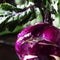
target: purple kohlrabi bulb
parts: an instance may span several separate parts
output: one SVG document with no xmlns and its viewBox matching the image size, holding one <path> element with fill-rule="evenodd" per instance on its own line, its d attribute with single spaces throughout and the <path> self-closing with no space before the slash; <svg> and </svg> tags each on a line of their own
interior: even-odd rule
<svg viewBox="0 0 60 60">
<path fill-rule="evenodd" d="M 53 42 L 57 42 L 57 38 L 59 33 L 59 31 L 56 27 L 52 26 L 48 26 L 50 27 L 45 28 L 43 34 L 43 38 L 48 41 Z"/>
<path fill-rule="evenodd" d="M 60 49 L 58 44 L 56 43 L 58 43 L 57 40 L 58 42 L 57 38 L 59 33 L 59 30 L 55 27 L 45 23 L 43 24 L 44 23 L 40 24 L 37 24 L 33 26 L 29 26 L 24 29 L 18 34 L 16 43 L 15 44 L 15 49 L 18 56 L 20 60 L 57 60 L 53 57 L 56 55 L 56 56 L 60 56 Z"/>
</svg>

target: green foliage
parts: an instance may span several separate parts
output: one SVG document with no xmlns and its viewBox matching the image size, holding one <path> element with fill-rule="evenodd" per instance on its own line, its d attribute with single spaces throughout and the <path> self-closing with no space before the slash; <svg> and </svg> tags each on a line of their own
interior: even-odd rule
<svg viewBox="0 0 60 60">
<path fill-rule="evenodd" d="M 15 0 L 15 3 L 20 5 L 25 4 L 26 0 Z"/>
<path fill-rule="evenodd" d="M 22 10 L 8 3 L 2 3 L 4 4 L 0 4 L 0 8 L 1 10 L 12 11 L 17 11 L 15 12 Z"/>
<path fill-rule="evenodd" d="M 52 15 L 51 15 L 54 20 L 53 23 L 53 25 L 60 29 L 60 0 L 51 0 L 53 8 L 55 12 L 54 14 L 52 11 Z"/>
<path fill-rule="evenodd" d="M 49 23 L 51 22 L 49 21 L 54 19 L 54 21 L 52 21 L 54 26 L 55 26 L 60 29 L 60 0 L 23 0 L 25 1 L 21 0 L 16 1 L 18 0 L 14 1 L 16 2 L 16 4 L 20 5 L 24 4 L 23 5 L 27 4 L 26 5 L 23 9 L 19 8 L 17 8 L 17 7 L 12 5 L 8 3 L 6 3 L 0 4 L 0 35 L 11 34 L 17 33 L 21 31 L 21 30 L 27 26 L 36 24 L 37 23 L 45 22 L 44 23 L 46 22 Z M 32 3 L 36 4 L 33 6 L 32 7 L 33 4 Z"/>
<path fill-rule="evenodd" d="M 37 20 L 35 20 L 36 21 L 35 23 L 39 20 L 40 20 L 40 18 L 41 18 L 42 21 L 42 17 L 41 16 L 40 10 L 38 11 L 38 9 L 34 8 L 27 9 L 26 11 L 23 11 L 23 12 L 18 12 L 18 9 L 21 10 L 22 10 L 14 6 L 7 3 L 0 4 L 0 35 L 5 35 L 5 34 L 14 34 L 14 33 L 17 33 L 20 32 L 21 30 L 27 26 L 27 23 L 28 23 L 28 25 L 32 25 L 31 23 L 32 23 L 32 22 L 36 18 Z M 28 22 L 31 21 L 31 23 Z M 40 16 L 40 18 L 38 16 Z M 7 6 L 7 7 L 6 7 Z M 18 13 L 17 12 L 18 12 Z M 26 26 L 25 26 L 26 25 Z"/>
</svg>

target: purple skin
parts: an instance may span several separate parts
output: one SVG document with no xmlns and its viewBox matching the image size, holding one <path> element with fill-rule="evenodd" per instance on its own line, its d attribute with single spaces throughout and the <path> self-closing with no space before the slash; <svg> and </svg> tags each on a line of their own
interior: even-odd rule
<svg viewBox="0 0 60 60">
<path fill-rule="evenodd" d="M 18 34 L 17 39 L 15 46 L 15 49 L 18 56 L 20 60 L 57 60 L 53 57 L 49 55 L 52 55 L 59 56 L 60 58 L 60 51 L 59 42 L 58 41 L 60 40 L 58 36 L 59 32 L 59 30 L 55 27 L 48 24 L 36 24 L 38 25 L 30 26 L 29 26 L 24 29 Z"/>
</svg>

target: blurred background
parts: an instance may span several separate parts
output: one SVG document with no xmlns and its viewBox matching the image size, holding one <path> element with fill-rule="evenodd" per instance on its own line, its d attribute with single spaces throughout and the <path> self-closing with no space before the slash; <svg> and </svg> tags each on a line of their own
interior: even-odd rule
<svg viewBox="0 0 60 60">
<path fill-rule="evenodd" d="M 0 39 L 0 60 L 19 60 L 16 54 L 14 44 L 16 39 L 16 35 L 7 35 L 5 36 L 1 36 Z"/>
<path fill-rule="evenodd" d="M 14 44 L 15 43 L 17 34 L 12 35 L 14 34 L 9 34 L 2 36 L 0 34 L 0 60 L 19 60 L 16 54 Z M 3 3 L 7 2 L 8 3 L 12 4 L 12 5 L 16 6 L 15 1 L 13 0 L 0 0 L 0 4 Z"/>
</svg>

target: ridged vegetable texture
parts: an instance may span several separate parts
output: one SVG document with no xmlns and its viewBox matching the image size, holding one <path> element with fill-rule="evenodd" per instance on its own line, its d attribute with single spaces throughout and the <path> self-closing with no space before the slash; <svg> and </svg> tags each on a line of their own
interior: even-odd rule
<svg viewBox="0 0 60 60">
<path fill-rule="evenodd" d="M 18 34 L 16 43 L 15 44 L 15 49 L 18 56 L 20 60 L 60 60 L 60 42 L 59 33 L 60 35 L 59 29 L 58 29 L 55 27 L 51 25 L 44 23 L 40 24 L 38 24 L 31 26 L 29 26 L 24 29 Z"/>
</svg>

